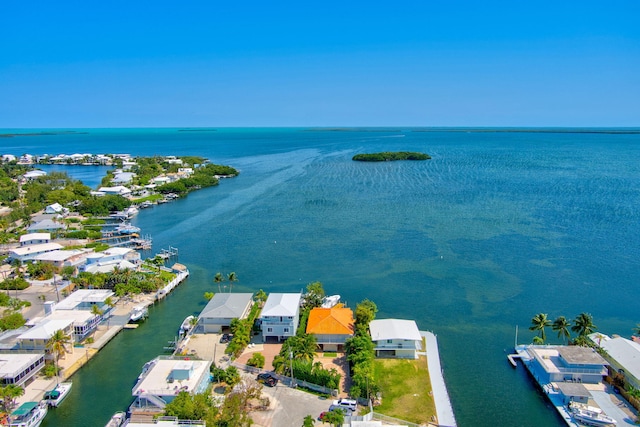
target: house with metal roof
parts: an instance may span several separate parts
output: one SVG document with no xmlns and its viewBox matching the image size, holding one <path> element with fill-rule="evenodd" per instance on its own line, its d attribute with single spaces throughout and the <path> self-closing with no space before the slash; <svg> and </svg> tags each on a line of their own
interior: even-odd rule
<svg viewBox="0 0 640 427">
<path fill-rule="evenodd" d="M 45 359 L 45 355 L 43 352 L 31 353 L 19 353 L 13 352 L 0 354 L 0 384 L 5 385 L 11 384 L 21 386 L 32 378 L 44 367 Z"/>
<path fill-rule="evenodd" d="M 247 318 L 251 309 L 253 302 L 253 293 L 217 293 L 207 304 L 198 317 L 198 332 L 211 333 L 219 333 L 223 332 L 230 327 L 231 322 L 234 318 L 241 319 Z"/>
<path fill-rule="evenodd" d="M 602 356 L 609 362 L 610 368 L 610 375 L 612 376 L 616 373 L 621 373 L 624 377 L 626 382 L 636 388 L 640 389 L 640 343 L 621 337 L 612 338 L 606 335 L 598 333 L 589 335 L 590 339 L 598 346 L 606 351 Z"/>
<path fill-rule="evenodd" d="M 60 244 L 54 243 L 44 243 L 40 244 L 25 246 L 14 248 L 9 251 L 9 256 L 11 259 L 15 259 L 19 260 L 23 262 L 35 259 L 35 257 L 41 254 L 62 249 L 63 248 Z"/>
<path fill-rule="evenodd" d="M 19 243 L 20 241 L 20 246 L 26 246 L 38 244 L 50 243 L 51 237 L 51 233 L 31 233 L 20 236 Z"/>
<path fill-rule="evenodd" d="M 287 338 L 295 335 L 299 324 L 300 306 L 302 295 L 301 293 L 270 293 L 262 309 L 260 318 L 261 322 L 263 338 L 265 342 L 281 341 Z"/>
<path fill-rule="evenodd" d="M 417 352 L 422 349 L 422 339 L 416 323 L 412 320 L 394 319 L 377 319 L 370 322 L 369 328 L 374 347 L 376 357 L 393 358 L 410 358 L 414 359 L 418 357 Z"/>
<path fill-rule="evenodd" d="M 307 322 L 306 333 L 314 335 L 318 345 L 322 351 L 336 352 L 340 352 L 344 351 L 344 345 L 347 339 L 353 336 L 355 328 L 355 322 L 352 310 L 343 306 L 342 303 L 330 308 L 323 308 L 319 307 L 311 309 Z"/>
<path fill-rule="evenodd" d="M 66 229 L 65 225 L 55 221 L 48 219 L 43 220 L 33 224 L 28 227 L 26 231 L 33 232 L 54 232 Z"/>
</svg>

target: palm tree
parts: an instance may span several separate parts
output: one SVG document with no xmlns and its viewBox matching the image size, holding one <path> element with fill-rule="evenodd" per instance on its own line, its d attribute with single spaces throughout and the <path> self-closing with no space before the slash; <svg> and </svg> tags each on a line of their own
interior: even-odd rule
<svg viewBox="0 0 640 427">
<path fill-rule="evenodd" d="M 634 335 L 636 335 L 640 336 L 640 323 L 638 324 L 636 324 L 635 328 L 633 328 Z"/>
<path fill-rule="evenodd" d="M 54 355 L 54 360 L 57 361 L 62 356 L 68 352 L 67 345 L 71 344 L 71 337 L 64 332 L 63 330 L 59 329 L 54 332 L 54 333 L 48 341 L 45 347 Z"/>
<path fill-rule="evenodd" d="M 230 293 L 234 282 L 239 281 L 235 272 L 232 272 L 228 274 L 228 280 L 230 284 Z"/>
<path fill-rule="evenodd" d="M 544 343 L 546 339 L 545 327 L 551 326 L 551 322 L 548 318 L 546 313 L 537 313 L 531 320 L 532 324 L 529 328 L 529 330 L 534 331 L 538 331 L 539 336 Z"/>
<path fill-rule="evenodd" d="M 109 308 L 110 311 L 115 305 L 115 303 L 111 297 L 107 297 L 104 301 L 104 302 Z M 109 328 L 110 319 L 111 317 L 111 312 L 107 318 L 108 321 L 107 328 Z"/>
<path fill-rule="evenodd" d="M 214 278 L 214 282 L 218 284 L 219 292 L 221 292 L 220 285 L 223 280 L 222 274 L 219 272 L 215 274 Z"/>
<path fill-rule="evenodd" d="M 3 402 L 3 406 L 5 411 L 10 413 L 15 406 L 15 399 L 23 395 L 24 395 L 25 390 L 21 387 L 14 384 L 10 384 L 0 387 L 0 397 Z"/>
<path fill-rule="evenodd" d="M 570 329 L 575 332 L 580 336 L 585 336 L 593 333 L 596 329 L 598 327 L 593 324 L 593 319 L 590 313 L 584 313 L 579 314 L 574 321 L 574 325 Z"/>
<path fill-rule="evenodd" d="M 564 316 L 560 316 L 555 319 L 552 325 L 552 330 L 557 331 L 558 333 L 558 338 L 562 337 L 564 344 L 570 338 L 570 334 L 569 330 L 570 324 Z"/>
</svg>

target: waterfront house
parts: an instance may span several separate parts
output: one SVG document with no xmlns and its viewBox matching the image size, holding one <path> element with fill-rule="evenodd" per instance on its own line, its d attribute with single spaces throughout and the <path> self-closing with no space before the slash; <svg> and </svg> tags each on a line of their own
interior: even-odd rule
<svg viewBox="0 0 640 427">
<path fill-rule="evenodd" d="M 45 355 L 43 352 L 28 353 L 21 353 L 13 352 L 0 354 L 0 385 L 5 386 L 11 384 L 21 386 L 28 382 L 44 367 Z"/>
<path fill-rule="evenodd" d="M 577 346 L 540 346 L 532 345 L 527 346 L 526 350 L 530 357 L 530 370 L 540 384 L 545 384 L 553 382 L 577 382 L 593 384 L 600 383 L 607 374 L 607 361 L 592 348 Z"/>
<path fill-rule="evenodd" d="M 61 330 L 67 335 L 71 337 L 71 341 L 69 351 L 73 349 L 74 325 L 74 319 L 70 317 L 62 318 L 59 317 L 55 318 L 46 317 L 35 321 L 35 325 L 28 330 L 17 337 L 18 347 L 22 350 L 30 350 L 45 351 L 48 340 L 53 336 L 56 331 Z"/>
<path fill-rule="evenodd" d="M 281 341 L 296 334 L 299 322 L 301 293 L 270 293 L 262 309 L 260 317 L 263 337 L 264 341 Z"/>
<path fill-rule="evenodd" d="M 342 303 L 330 308 L 323 308 L 319 307 L 311 309 L 308 319 L 306 333 L 314 335 L 321 351 L 338 352 L 344 351 L 344 345 L 346 340 L 354 335 L 354 331 L 355 323 L 352 310 L 343 306 Z"/>
<path fill-rule="evenodd" d="M 36 261 L 47 263 L 60 268 L 68 266 L 75 267 L 85 263 L 87 255 L 92 252 L 91 250 L 83 249 L 77 249 L 75 250 L 59 250 L 47 252 L 38 255 L 33 258 Z"/>
<path fill-rule="evenodd" d="M 126 261 L 133 266 L 128 268 L 135 268 L 141 261 L 140 253 L 130 248 L 113 247 L 101 252 L 97 252 L 86 255 L 86 265 L 82 267 L 84 271 L 92 272 L 90 266 L 104 266 L 111 265 L 112 267 L 121 264 L 122 261 Z"/>
<path fill-rule="evenodd" d="M 588 337 L 598 346 L 604 350 L 603 356 L 609 364 L 609 374 L 612 378 L 617 374 L 622 375 L 626 383 L 640 390 L 640 344 L 634 341 L 621 337 L 610 338 L 609 336 L 595 332 Z"/>
<path fill-rule="evenodd" d="M 51 233 L 30 233 L 20 236 L 19 243 L 20 241 L 20 246 L 26 246 L 38 244 L 50 243 L 51 239 Z"/>
<path fill-rule="evenodd" d="M 96 193 L 98 193 L 95 195 L 119 195 L 125 197 L 127 197 L 131 192 L 132 191 L 128 188 L 120 185 L 121 186 L 104 187 L 100 187 Z"/>
<path fill-rule="evenodd" d="M 15 155 L 9 154 L 4 154 L 0 157 L 2 158 L 2 162 L 8 163 L 10 162 L 17 161 L 17 159 Z"/>
<path fill-rule="evenodd" d="M 199 315 L 198 322 L 199 331 L 206 333 L 219 333 L 227 331 L 230 326 L 231 322 L 234 318 L 241 319 L 247 318 L 253 303 L 253 293 L 216 293 Z"/>
<path fill-rule="evenodd" d="M 204 392 L 210 382 L 210 371 L 211 361 L 200 360 L 177 359 L 162 357 L 158 357 L 145 365 L 132 391 L 135 400 L 130 409 L 132 416 L 137 413 L 142 412 L 150 414 L 163 412 L 166 404 L 171 402 L 181 391 L 195 394 Z"/>
<path fill-rule="evenodd" d="M 64 230 L 66 228 L 64 224 L 59 223 L 49 219 L 46 219 L 35 223 L 29 226 L 27 229 L 28 232 L 55 232 Z"/>
<path fill-rule="evenodd" d="M 80 289 L 72 293 L 54 306 L 54 310 L 78 310 L 91 311 L 94 305 L 96 306 L 105 314 L 112 309 L 106 302 L 109 298 L 114 298 L 114 292 L 107 289 Z"/>
<path fill-rule="evenodd" d="M 131 172 L 126 172 L 120 171 L 116 173 L 115 172 L 113 180 L 111 181 L 115 184 L 127 184 L 131 182 L 136 175 L 135 173 Z"/>
<path fill-rule="evenodd" d="M 41 254 L 62 249 L 61 245 L 57 243 L 43 243 L 40 244 L 25 246 L 14 248 L 9 251 L 9 257 L 13 260 L 19 260 L 22 262 L 30 261 L 35 259 L 35 257 Z"/>
<path fill-rule="evenodd" d="M 414 359 L 418 357 L 416 353 L 422 349 L 422 339 L 416 323 L 412 320 L 394 319 L 378 319 L 370 322 L 369 328 L 374 347 L 376 357 L 393 358 L 409 358 Z"/>
</svg>

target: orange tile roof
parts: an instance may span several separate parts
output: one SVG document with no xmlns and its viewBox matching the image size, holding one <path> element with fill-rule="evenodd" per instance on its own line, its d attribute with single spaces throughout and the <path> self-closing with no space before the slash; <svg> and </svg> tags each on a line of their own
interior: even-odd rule
<svg viewBox="0 0 640 427">
<path fill-rule="evenodd" d="M 329 308 L 315 308 L 311 310 L 307 323 L 307 327 L 306 331 L 308 334 L 337 335 L 349 335 L 353 334 L 355 321 L 354 321 L 352 309 L 345 308 L 340 305 Z"/>
</svg>

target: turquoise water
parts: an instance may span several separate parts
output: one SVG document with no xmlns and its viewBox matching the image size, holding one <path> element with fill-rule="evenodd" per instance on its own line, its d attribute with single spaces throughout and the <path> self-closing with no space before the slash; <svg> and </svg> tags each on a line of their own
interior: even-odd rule
<svg viewBox="0 0 640 427">
<path fill-rule="evenodd" d="M 241 169 L 241 175 L 167 205 L 141 211 L 133 223 L 154 237 L 154 250 L 171 246 L 180 248 L 180 261 L 189 266 L 193 276 L 165 302 L 155 307 L 148 322 L 140 330 L 122 332 L 74 378 L 74 391 L 64 405 L 47 416 L 46 425 L 103 425 L 113 411 L 124 410 L 131 400 L 130 391 L 143 363 L 161 352 L 185 316 L 204 307 L 203 292 L 217 290 L 212 281 L 214 273 L 235 271 L 240 279 L 237 291 L 300 291 L 310 281 L 321 280 L 329 293 L 340 293 L 351 307 L 366 297 L 378 303 L 380 317 L 415 318 L 420 328 L 437 333 L 445 375 L 459 426 L 518 425 L 522 426 L 563 425 L 520 368 L 514 370 L 507 364 L 505 352 L 513 346 L 515 325 L 520 325 L 520 342 L 530 341 L 533 335 L 527 330 L 531 317 L 540 311 L 572 318 L 583 311 L 590 312 L 602 333 L 628 335 L 638 321 L 636 306 L 640 244 L 637 239 L 640 199 L 640 134 L 414 132 L 410 130 L 323 132 L 294 129 L 221 129 L 214 132 L 179 132 L 174 129 L 156 130 L 89 130 L 87 134 L 2 138 L 2 153 L 129 153 L 137 155 L 200 155 Z M 424 151 L 434 158 L 425 162 L 360 163 L 349 160 L 355 153 L 399 150 Z"/>
</svg>

